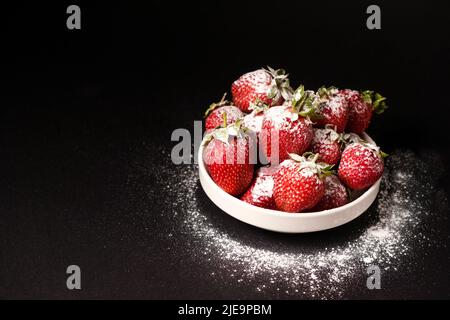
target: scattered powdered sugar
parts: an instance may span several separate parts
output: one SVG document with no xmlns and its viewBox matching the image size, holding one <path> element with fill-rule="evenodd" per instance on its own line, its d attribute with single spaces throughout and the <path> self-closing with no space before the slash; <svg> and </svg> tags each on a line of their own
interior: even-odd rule
<svg viewBox="0 0 450 320">
<path fill-rule="evenodd" d="M 426 226 L 428 219 L 434 219 L 431 195 L 436 192 L 436 177 L 432 175 L 429 165 L 411 151 L 396 151 L 388 158 L 378 199 L 364 215 L 344 227 L 344 241 L 340 233 L 341 241 L 323 243 L 322 238 L 329 238 L 328 231 L 307 235 L 281 235 L 240 226 L 238 234 L 227 225 L 227 220 L 218 223 L 214 215 L 226 215 L 213 205 L 204 205 L 210 201 L 203 192 L 199 183 L 196 165 L 173 166 L 169 159 L 157 169 L 157 184 L 162 186 L 162 197 L 168 207 L 165 218 L 172 228 L 170 234 L 178 233 L 183 235 L 175 246 L 182 246 L 192 263 L 204 264 L 210 272 L 211 281 L 217 281 L 223 285 L 245 285 L 254 288 L 255 296 L 269 292 L 272 297 L 332 298 L 345 297 L 351 290 L 353 286 L 366 286 L 365 281 L 355 280 L 360 278 L 367 279 L 366 268 L 372 264 L 379 266 L 383 272 L 394 271 L 402 267 L 406 258 L 414 255 L 428 246 L 437 246 Z M 257 239 L 249 242 L 248 233 Z M 204 208 L 212 208 L 214 216 Z M 438 161 L 434 159 L 430 163 L 436 166 Z M 173 236 L 170 241 L 178 241 Z"/>
</svg>

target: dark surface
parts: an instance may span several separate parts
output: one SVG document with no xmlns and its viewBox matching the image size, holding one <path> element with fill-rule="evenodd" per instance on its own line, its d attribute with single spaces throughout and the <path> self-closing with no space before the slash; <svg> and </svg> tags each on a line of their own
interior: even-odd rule
<svg viewBox="0 0 450 320">
<path fill-rule="evenodd" d="M 165 255 L 158 234 L 166 207 L 163 200 L 154 202 L 147 210 L 147 216 L 137 213 L 124 189 L 137 158 L 150 163 L 161 160 L 161 155 L 146 152 L 162 145 L 171 148 L 170 134 L 176 128 L 193 128 L 193 120 L 199 120 L 206 105 L 220 97 L 240 74 L 267 65 L 286 68 L 293 76 L 293 85 L 303 83 L 310 89 L 325 85 L 379 90 L 388 97 L 391 108 L 371 126 L 370 133 L 386 151 L 401 147 L 419 151 L 430 150 L 441 155 L 445 164 L 449 161 L 448 107 L 449 42 L 448 13 L 443 2 L 382 4 L 382 30 L 370 31 L 365 28 L 365 3 L 349 4 L 299 2 L 287 11 L 284 1 L 262 6 L 251 3 L 164 4 L 157 0 L 146 7 L 94 7 L 82 4 L 82 31 L 68 31 L 65 27 L 65 4 L 47 8 L 35 6 L 8 8 L 2 33 L 2 74 L 6 83 L 0 99 L 0 148 L 2 155 L 0 162 L 0 298 L 236 298 L 252 297 L 253 290 L 210 282 L 201 273 L 208 267 L 181 260 L 174 255 Z M 395 280 L 396 290 L 385 295 L 377 293 L 377 298 L 448 298 L 448 249 L 434 252 Z M 67 291 L 65 269 L 70 263 L 82 266 L 84 289 L 79 292 Z M 248 228 L 247 240 L 260 239 L 261 234 L 225 216 L 215 218 L 228 227 Z M 199 197 L 205 210 L 217 210 L 202 193 Z M 449 178 L 447 170 L 438 184 L 448 192 Z M 279 235 L 264 233 L 268 248 L 273 238 L 280 242 Z M 448 225 L 439 224 L 429 228 L 446 232 Z M 356 288 L 349 298 L 368 295 Z M 149 177 L 148 188 L 157 193 L 154 181 Z M 332 233 L 323 233 L 323 237 L 334 237 Z M 145 151 L 146 158 L 135 155 Z"/>
</svg>

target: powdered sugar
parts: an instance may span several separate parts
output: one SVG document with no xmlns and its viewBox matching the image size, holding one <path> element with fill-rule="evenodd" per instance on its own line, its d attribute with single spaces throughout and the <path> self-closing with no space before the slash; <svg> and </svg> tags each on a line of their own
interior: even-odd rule
<svg viewBox="0 0 450 320">
<path fill-rule="evenodd" d="M 327 187 L 325 191 L 326 196 L 327 195 L 330 195 L 336 193 L 337 191 L 335 190 L 342 191 L 340 190 L 345 190 L 345 188 L 336 176 L 332 175 L 334 176 L 327 176 L 325 179 L 325 180 Z"/>
<path fill-rule="evenodd" d="M 257 179 L 260 183 L 256 184 L 254 189 L 253 190 L 253 194 L 256 196 L 261 197 L 259 196 L 271 197 L 273 192 L 273 178 L 270 176 L 261 176 L 263 177 L 258 177 Z"/>
<path fill-rule="evenodd" d="M 344 111 L 347 107 L 345 100 L 345 98 L 340 95 L 334 95 L 327 100 L 326 103 L 320 105 L 321 108 L 325 108 L 330 110 L 333 112 L 344 112 Z"/>
<path fill-rule="evenodd" d="M 346 114 L 347 112 L 347 103 L 345 98 L 341 95 L 333 95 L 325 99 L 321 99 L 321 101 L 318 105 L 319 111 L 318 109 L 318 113 L 325 116 L 326 115 Z"/>
<path fill-rule="evenodd" d="M 344 227 L 348 237 L 341 237 L 341 241 L 323 242 L 327 238 L 327 232 L 316 234 L 312 237 L 301 235 L 290 237 L 276 237 L 271 233 L 263 232 L 259 233 L 252 228 L 240 228 L 237 234 L 231 228 L 234 221 L 225 219 L 219 224 L 214 216 L 226 214 L 218 210 L 208 213 L 202 203 L 209 202 L 198 185 L 197 166 L 173 166 L 169 160 L 157 168 L 157 184 L 161 186 L 161 197 L 168 207 L 162 219 L 170 226 L 170 234 L 179 234 L 179 237 L 169 237 L 173 247 L 181 248 L 184 257 L 192 262 L 209 269 L 209 277 L 216 286 L 234 286 L 243 285 L 254 288 L 255 297 L 269 294 L 273 297 L 335 298 L 348 296 L 354 286 L 365 286 L 365 282 L 358 282 L 361 274 L 365 275 L 366 267 L 370 264 L 377 264 L 382 270 L 383 274 L 404 268 L 408 257 L 417 256 L 429 246 L 439 246 L 426 227 L 428 220 L 436 218 L 431 205 L 431 195 L 436 192 L 435 176 L 430 175 L 430 166 L 411 152 L 398 151 L 388 158 L 378 200 L 361 218 Z M 247 238 L 249 233 L 258 239 L 249 242 Z M 429 162 L 434 166 L 439 165 L 438 160 L 434 159 Z"/>
</svg>

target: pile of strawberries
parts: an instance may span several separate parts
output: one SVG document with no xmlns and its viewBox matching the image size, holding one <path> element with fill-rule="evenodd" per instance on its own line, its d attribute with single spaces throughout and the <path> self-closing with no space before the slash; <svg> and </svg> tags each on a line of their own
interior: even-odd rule
<svg viewBox="0 0 450 320">
<path fill-rule="evenodd" d="M 260 207 L 295 213 L 320 211 L 342 206 L 352 200 L 352 196 L 374 184 L 383 174 L 385 154 L 374 144 L 364 140 L 361 135 L 369 126 L 373 113 L 381 113 L 386 109 L 385 98 L 372 91 L 340 90 L 333 87 L 322 87 L 316 91 L 306 90 L 302 85 L 294 91 L 284 70 L 275 70 L 269 67 L 244 74 L 232 84 L 232 102 L 226 101 L 224 96 L 220 102 L 212 104 L 205 113 L 206 134 L 204 140 L 203 160 L 212 179 L 226 192 L 248 203 Z"/>
</svg>

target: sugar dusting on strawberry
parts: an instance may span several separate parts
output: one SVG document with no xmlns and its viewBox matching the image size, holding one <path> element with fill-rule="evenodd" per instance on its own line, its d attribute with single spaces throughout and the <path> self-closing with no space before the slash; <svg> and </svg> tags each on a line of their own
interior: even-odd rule
<svg viewBox="0 0 450 320">
<path fill-rule="evenodd" d="M 241 127 L 240 121 L 233 124 L 213 131 L 205 137 L 204 142 L 206 146 L 203 152 L 203 159 L 210 175 L 214 182 L 226 192 L 232 195 L 237 196 L 245 192 L 252 181 L 254 170 L 254 165 L 250 160 L 250 149 L 252 145 L 250 138 Z"/>
<path fill-rule="evenodd" d="M 348 105 L 346 100 L 343 96 L 338 94 L 338 90 L 333 87 L 328 88 L 322 87 L 317 92 L 320 98 L 320 102 L 317 108 L 315 121 L 317 126 L 323 127 L 327 125 L 332 125 L 336 127 L 336 131 L 339 133 L 343 133 L 346 127 L 349 115 Z"/>
<path fill-rule="evenodd" d="M 302 84 L 294 91 L 290 86 L 288 76 L 283 69 L 276 70 L 269 67 L 244 74 L 232 84 L 231 90 L 234 106 L 223 97 L 221 101 L 210 106 L 207 111 L 206 128 L 210 134 L 206 140 L 208 144 L 204 150 L 204 156 L 210 176 L 225 191 L 235 196 L 240 196 L 243 201 L 265 208 L 275 208 L 288 212 L 300 212 L 312 209 L 319 210 L 340 206 L 348 202 L 346 187 L 356 192 L 371 187 L 381 176 L 384 169 L 383 154 L 376 145 L 368 143 L 357 136 L 368 128 L 373 112 L 380 113 L 386 109 L 385 98 L 372 91 L 340 90 L 334 87 L 320 87 L 317 92 L 306 90 Z M 253 179 L 254 166 L 250 164 L 248 157 L 257 153 L 249 148 L 259 146 L 259 161 L 264 164 L 269 163 L 274 167 L 282 163 L 276 174 L 263 174 L 265 168 L 261 168 Z M 330 168 L 339 165 L 338 175 L 325 179 L 330 173 Z M 241 123 L 245 128 L 245 136 L 241 132 Z M 234 161 L 238 158 L 244 158 L 244 162 Z M 304 154 L 303 158 L 297 154 Z"/>
<path fill-rule="evenodd" d="M 256 174 L 256 178 L 251 186 L 247 191 L 241 198 L 243 201 L 256 206 L 269 209 L 276 209 L 275 202 L 273 196 L 273 191 L 274 185 L 273 174 L 277 171 L 278 167 L 268 167 L 263 167 L 258 170 Z"/>
<path fill-rule="evenodd" d="M 361 92 L 354 90 L 344 89 L 346 90 L 340 90 L 340 94 L 347 102 L 349 110 L 349 117 L 346 130 L 348 132 L 352 132 L 358 134 L 362 134 L 369 127 L 372 117 L 373 111 L 380 115 L 387 107 L 385 102 L 386 98 L 375 92 L 367 90 Z"/>
<path fill-rule="evenodd" d="M 289 157 L 289 153 L 293 153 L 302 154 L 308 149 L 313 137 L 313 130 L 310 121 L 293 112 L 291 107 L 287 106 L 277 106 L 269 109 L 266 113 L 263 122 L 262 129 L 260 135 L 260 140 L 265 156 L 273 163 L 277 163 L 281 162 Z"/>
<path fill-rule="evenodd" d="M 338 163 L 340 159 L 341 155 L 340 135 L 334 130 L 330 128 L 323 129 L 314 129 L 314 136 L 311 145 L 311 152 L 319 154 L 319 161 L 334 165 Z"/>
<path fill-rule="evenodd" d="M 269 105 L 265 104 L 260 101 L 255 102 L 257 103 L 252 103 L 248 109 L 252 112 L 251 113 L 244 116 L 243 121 L 243 125 L 257 135 L 259 135 L 261 131 L 265 113 L 269 108 Z"/>
<path fill-rule="evenodd" d="M 294 93 L 291 101 L 285 105 L 270 108 L 265 114 L 260 138 L 262 147 L 267 158 L 273 163 L 279 163 L 288 158 L 290 153 L 303 154 L 310 146 L 313 136 L 312 123 L 308 116 L 314 112 L 317 98 L 313 91 L 306 90 L 301 85 Z"/>
<path fill-rule="evenodd" d="M 283 211 L 294 213 L 303 211 L 314 207 L 320 200 L 324 194 L 325 188 L 322 174 L 327 170 L 326 166 L 316 163 L 317 155 L 312 154 L 307 158 L 293 154 L 290 154 L 291 158 L 282 162 L 278 171 L 274 176 L 274 197 L 277 208 Z"/>
<path fill-rule="evenodd" d="M 233 83 L 231 88 L 234 104 L 245 112 L 249 112 L 250 105 L 258 100 L 270 106 L 279 105 L 283 103 L 283 101 L 289 99 L 293 89 L 290 88 L 288 76 L 283 69 L 275 70 L 269 67 L 266 69 L 259 69 L 255 71 L 247 73 L 243 75 Z"/>
<path fill-rule="evenodd" d="M 342 184 L 338 177 L 334 175 L 330 175 L 324 178 L 325 186 L 325 192 L 323 196 L 319 202 L 311 211 L 319 211 L 331 209 L 339 207 L 344 205 L 348 203 L 349 199 L 346 187 Z"/>
</svg>

